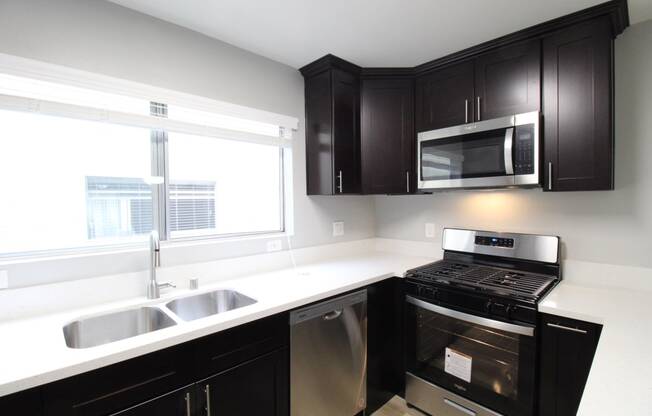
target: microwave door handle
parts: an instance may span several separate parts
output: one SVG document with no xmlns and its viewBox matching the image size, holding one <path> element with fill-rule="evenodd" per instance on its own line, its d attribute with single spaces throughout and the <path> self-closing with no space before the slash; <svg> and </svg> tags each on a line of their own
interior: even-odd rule
<svg viewBox="0 0 652 416">
<path fill-rule="evenodd" d="M 513 142 L 514 126 L 506 129 L 505 133 L 504 144 L 504 155 L 505 171 L 507 175 L 514 175 L 513 159 L 512 154 L 513 156 Z"/>
</svg>

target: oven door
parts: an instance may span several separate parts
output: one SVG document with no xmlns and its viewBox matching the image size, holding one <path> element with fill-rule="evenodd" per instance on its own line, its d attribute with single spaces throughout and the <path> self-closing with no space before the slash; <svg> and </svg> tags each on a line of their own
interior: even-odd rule
<svg viewBox="0 0 652 416">
<path fill-rule="evenodd" d="M 504 415 L 533 415 L 535 388 L 536 345 L 533 327 L 512 324 L 472 315 L 426 302 L 406 295 L 406 369 L 408 373 L 436 385 Z"/>
</svg>

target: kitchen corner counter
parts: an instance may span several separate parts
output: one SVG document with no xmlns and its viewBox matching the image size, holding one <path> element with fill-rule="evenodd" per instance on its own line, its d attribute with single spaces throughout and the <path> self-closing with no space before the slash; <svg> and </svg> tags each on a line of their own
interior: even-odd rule
<svg viewBox="0 0 652 416">
<path fill-rule="evenodd" d="M 601 324 L 603 328 L 578 412 L 578 416 L 608 416 L 619 415 L 638 416 L 649 415 L 652 408 L 652 382 L 649 377 L 652 372 L 652 357 L 649 346 L 652 345 L 652 327 L 649 320 L 652 315 L 652 306 L 649 290 L 586 286 L 584 282 L 563 281 L 538 305 L 541 312 Z M 620 275 L 624 280 L 627 276 Z"/>
<path fill-rule="evenodd" d="M 148 300 L 141 296 L 121 301 L 80 308 L 23 319 L 12 320 L 0 323 L 0 332 L 2 339 L 0 362 L 0 397 L 9 394 L 69 377 L 185 342 L 239 325 L 269 316 L 371 284 L 395 276 L 402 276 L 406 270 L 430 262 L 433 258 L 412 256 L 376 251 L 319 260 L 280 270 L 249 275 L 202 285 L 200 290 L 175 290 L 156 300 Z M 138 336 L 95 347 L 83 349 L 71 349 L 66 346 L 62 326 L 76 319 L 133 307 L 163 304 L 171 299 L 210 291 L 221 288 L 233 289 L 257 300 L 255 304 L 190 322 L 182 322 L 175 326 Z"/>
</svg>

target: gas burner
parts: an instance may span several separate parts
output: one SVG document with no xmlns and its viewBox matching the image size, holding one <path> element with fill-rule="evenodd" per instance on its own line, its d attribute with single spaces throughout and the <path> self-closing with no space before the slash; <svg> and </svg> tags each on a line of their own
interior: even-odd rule
<svg viewBox="0 0 652 416">
<path fill-rule="evenodd" d="M 508 270 L 496 267 L 482 265 L 453 262 L 448 260 L 443 260 L 416 269 L 410 270 L 406 276 L 414 279 L 447 284 L 453 286 L 461 286 L 481 291 L 490 292 L 501 295 L 518 297 L 533 300 L 537 300 L 543 292 L 555 282 L 556 277 L 547 275 L 518 271 Z"/>
</svg>

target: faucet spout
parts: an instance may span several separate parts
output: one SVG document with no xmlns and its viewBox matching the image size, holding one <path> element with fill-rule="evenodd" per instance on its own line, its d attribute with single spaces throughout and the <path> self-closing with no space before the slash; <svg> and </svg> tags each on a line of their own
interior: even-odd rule
<svg viewBox="0 0 652 416">
<path fill-rule="evenodd" d="M 157 270 L 160 266 L 160 239 L 157 231 L 153 230 L 150 235 L 149 243 L 150 253 L 150 277 L 147 288 L 147 299 L 156 299 L 160 298 L 160 287 L 176 287 L 170 283 L 157 283 Z"/>
</svg>

